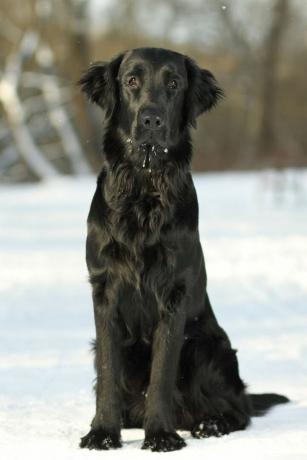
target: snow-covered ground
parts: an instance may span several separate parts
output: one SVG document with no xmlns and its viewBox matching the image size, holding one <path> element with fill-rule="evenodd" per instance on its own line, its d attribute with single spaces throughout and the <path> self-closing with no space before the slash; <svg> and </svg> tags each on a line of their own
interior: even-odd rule
<svg viewBox="0 0 307 460">
<path fill-rule="evenodd" d="M 79 438 L 87 432 L 94 410 L 92 383 L 94 376 L 89 342 L 95 335 L 90 290 L 87 280 L 84 252 L 87 213 L 95 185 L 95 177 L 81 180 L 63 179 L 40 185 L 0 186 L 0 457 L 5 460 L 44 459 L 74 460 L 116 457 L 135 459 L 159 455 L 140 450 L 143 437 L 143 430 L 123 430 L 124 448 L 116 451 L 98 452 L 78 449 Z M 283 181 L 272 173 L 205 175 L 195 177 L 200 205 L 200 228 L 209 279 L 209 293 L 219 321 L 229 334 L 234 347 L 238 348 L 241 374 L 252 392 L 275 391 L 288 395 L 293 403 L 277 407 L 264 417 L 255 419 L 248 430 L 217 439 L 194 440 L 188 433 L 183 433 L 188 445 L 186 449 L 164 455 L 180 458 L 189 455 L 196 459 L 303 459 L 307 458 L 307 173 L 287 172 Z"/>
</svg>

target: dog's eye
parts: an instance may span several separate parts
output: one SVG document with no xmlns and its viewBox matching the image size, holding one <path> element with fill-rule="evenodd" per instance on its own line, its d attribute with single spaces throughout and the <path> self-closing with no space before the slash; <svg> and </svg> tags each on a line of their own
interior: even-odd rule
<svg viewBox="0 0 307 460">
<path fill-rule="evenodd" d="M 168 83 L 168 87 L 171 89 L 177 89 L 178 85 L 177 81 L 176 80 L 172 80 Z"/>
<path fill-rule="evenodd" d="M 128 86 L 132 88 L 137 88 L 139 85 L 139 80 L 134 76 L 133 76 L 128 79 Z"/>
</svg>

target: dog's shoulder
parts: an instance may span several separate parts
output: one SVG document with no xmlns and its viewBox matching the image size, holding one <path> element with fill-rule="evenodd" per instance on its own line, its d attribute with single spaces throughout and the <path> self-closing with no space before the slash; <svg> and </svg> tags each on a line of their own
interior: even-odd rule
<svg viewBox="0 0 307 460">
<path fill-rule="evenodd" d="M 178 191 L 178 195 L 176 201 L 176 205 L 174 215 L 175 218 L 174 221 L 177 228 L 187 229 L 192 232 L 197 231 L 198 227 L 199 210 L 198 203 L 197 195 L 193 180 L 190 173 L 186 175 L 185 181 L 182 184 L 182 185 Z"/>
</svg>

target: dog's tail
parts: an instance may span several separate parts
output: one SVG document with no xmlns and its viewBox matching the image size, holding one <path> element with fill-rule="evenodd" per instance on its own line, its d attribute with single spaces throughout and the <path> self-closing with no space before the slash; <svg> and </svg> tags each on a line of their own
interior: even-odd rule
<svg viewBox="0 0 307 460">
<path fill-rule="evenodd" d="M 252 415 L 256 416 L 260 416 L 265 414 L 270 408 L 276 405 L 286 403 L 291 401 L 285 396 L 273 393 L 265 393 L 263 394 L 249 394 L 252 406 L 253 411 Z"/>
</svg>

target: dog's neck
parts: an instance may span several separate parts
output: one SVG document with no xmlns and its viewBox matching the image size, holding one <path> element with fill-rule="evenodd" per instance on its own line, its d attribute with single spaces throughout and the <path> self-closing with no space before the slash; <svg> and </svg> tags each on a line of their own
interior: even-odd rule
<svg viewBox="0 0 307 460">
<path fill-rule="evenodd" d="M 189 132 L 184 133 L 179 145 L 169 148 L 167 156 L 160 167 L 149 170 L 141 167 L 143 165 L 136 165 L 131 157 L 131 145 L 127 141 L 127 137 L 117 130 L 107 129 L 105 134 L 103 143 L 105 160 L 104 163 L 104 175 L 103 186 L 105 199 L 110 207 L 116 209 L 129 206 L 135 206 L 145 201 L 147 209 L 159 205 L 165 208 L 172 208 L 178 199 L 178 193 L 184 188 L 190 174 L 191 145 Z"/>
<path fill-rule="evenodd" d="M 108 210 L 108 219 L 111 227 L 109 231 L 118 242 L 135 244 L 135 236 L 140 234 L 137 229 L 142 229 L 143 238 L 135 247 L 140 249 L 146 244 L 153 244 L 159 240 L 162 230 L 171 226 L 175 216 L 176 210 L 191 181 L 190 166 L 191 146 L 188 138 L 178 150 L 170 150 L 168 160 L 161 169 L 153 169 L 151 173 L 135 165 L 129 158 L 126 141 L 109 131 L 104 138 L 104 147 L 105 159 L 98 183 Z M 126 219 L 129 214 L 130 220 Z"/>
</svg>

